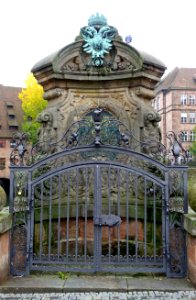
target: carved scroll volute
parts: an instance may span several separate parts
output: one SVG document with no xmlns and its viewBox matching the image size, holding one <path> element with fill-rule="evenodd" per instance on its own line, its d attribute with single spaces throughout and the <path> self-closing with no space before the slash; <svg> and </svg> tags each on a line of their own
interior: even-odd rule
<svg viewBox="0 0 196 300">
<path fill-rule="evenodd" d="M 154 154 L 159 151 L 159 147 L 161 139 L 161 131 L 158 125 L 161 119 L 161 117 L 157 112 L 152 109 L 152 110 L 147 111 L 143 116 L 144 126 L 142 130 L 141 139 L 145 144 L 145 142 L 147 143 L 145 147 L 144 145 L 143 151 L 149 155 Z M 148 144 L 149 142 L 149 146 Z"/>
<path fill-rule="evenodd" d="M 48 106 L 51 107 L 49 106 L 54 106 L 58 105 L 60 106 L 62 102 L 63 101 L 67 98 L 68 94 L 68 93 L 67 89 L 55 88 L 56 89 L 51 89 L 45 92 L 43 96 L 45 100 L 47 100 L 49 104 Z"/>
<path fill-rule="evenodd" d="M 152 139 L 158 141 L 156 142 L 160 142 L 161 140 L 161 132 L 159 127 L 158 125 L 159 121 L 160 123 L 161 117 L 156 111 L 149 111 L 144 114 L 144 140 L 147 139 Z"/>
<path fill-rule="evenodd" d="M 43 111 L 43 112 L 38 115 L 37 120 L 41 125 L 40 129 L 38 131 L 38 138 L 39 142 L 44 142 L 49 141 L 53 143 L 57 142 L 57 133 L 58 125 L 57 118 L 58 120 L 57 113 L 57 112 L 55 108 L 52 109 Z M 47 143 L 44 143 L 42 147 L 44 147 L 43 152 L 51 152 L 51 148 L 49 147 L 47 147 Z"/>
</svg>

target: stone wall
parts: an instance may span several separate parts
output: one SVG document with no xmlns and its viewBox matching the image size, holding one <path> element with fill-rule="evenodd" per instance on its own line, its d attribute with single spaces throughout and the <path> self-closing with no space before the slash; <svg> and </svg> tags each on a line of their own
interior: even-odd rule
<svg viewBox="0 0 196 300">
<path fill-rule="evenodd" d="M 189 213 L 189 214 L 185 215 L 185 222 L 184 226 L 187 232 L 188 232 L 187 237 L 187 248 L 188 268 L 188 275 L 191 281 L 196 285 L 196 211 L 196 187 L 195 180 L 196 172 L 196 168 L 193 167 L 188 169 L 188 199 L 190 207 L 194 210 Z"/>
<path fill-rule="evenodd" d="M 196 174 L 196 168 L 194 167 L 190 167 L 188 171 L 188 198 L 189 204 L 192 210 L 196 212 L 196 180 L 195 182 Z"/>
<path fill-rule="evenodd" d="M 192 212 L 186 215 L 185 214 L 185 218 L 184 227 L 188 234 L 187 235 L 187 249 L 188 267 L 188 276 L 191 281 L 195 286 L 196 284 L 196 213 Z"/>
<path fill-rule="evenodd" d="M 1 282 L 7 279 L 9 275 L 10 255 L 10 231 L 12 223 L 12 218 L 10 213 L 9 213 L 7 208 L 5 208 L 1 211 L 0 212 L 0 282 Z"/>
</svg>

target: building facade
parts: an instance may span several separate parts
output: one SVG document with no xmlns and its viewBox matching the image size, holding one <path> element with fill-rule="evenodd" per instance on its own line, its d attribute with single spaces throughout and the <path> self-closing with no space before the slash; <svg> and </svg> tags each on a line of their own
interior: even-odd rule
<svg viewBox="0 0 196 300">
<path fill-rule="evenodd" d="M 182 139 L 185 149 L 189 149 L 192 143 L 196 138 L 194 130 L 196 125 L 196 68 L 179 68 L 177 67 L 167 75 L 156 87 L 155 92 L 156 96 L 152 103 L 153 107 L 158 111 L 161 116 L 160 126 L 162 134 L 162 141 L 164 145 L 169 146 L 169 141 L 167 138 L 167 132 L 172 131 L 177 134 L 182 133 Z"/>
<path fill-rule="evenodd" d="M 10 153 L 13 146 L 12 140 L 14 132 L 20 130 L 20 126 L 22 122 L 23 118 L 23 114 L 21 105 L 21 101 L 18 97 L 19 92 L 21 92 L 21 88 L 15 87 L 5 86 L 0 84 L 0 186 L 1 184 L 8 195 L 9 189 L 9 175 Z"/>
</svg>

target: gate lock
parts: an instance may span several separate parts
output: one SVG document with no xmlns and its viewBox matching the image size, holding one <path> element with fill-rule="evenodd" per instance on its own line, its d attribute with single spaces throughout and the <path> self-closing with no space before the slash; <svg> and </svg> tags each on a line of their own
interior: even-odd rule
<svg viewBox="0 0 196 300">
<path fill-rule="evenodd" d="M 102 215 L 99 217 L 95 217 L 94 220 L 94 224 L 100 226 L 106 226 L 111 227 L 118 226 L 120 225 L 122 221 L 120 217 L 115 215 Z"/>
</svg>

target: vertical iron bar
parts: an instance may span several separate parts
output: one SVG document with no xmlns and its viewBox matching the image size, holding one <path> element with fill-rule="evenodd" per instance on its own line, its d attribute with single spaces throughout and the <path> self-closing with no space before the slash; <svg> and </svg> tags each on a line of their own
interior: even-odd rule
<svg viewBox="0 0 196 300">
<path fill-rule="evenodd" d="M 40 185 L 41 191 L 40 195 L 41 199 L 41 203 L 40 216 L 40 249 L 39 258 L 41 261 L 42 254 L 42 250 L 43 250 L 42 246 L 43 240 L 43 181 L 41 181 Z"/>
<path fill-rule="evenodd" d="M 24 195 L 27 200 L 28 194 L 28 178 L 27 181 L 24 185 Z M 28 176 L 28 171 L 26 171 L 26 175 Z"/>
<path fill-rule="evenodd" d="M 13 213 L 14 207 L 14 169 L 13 171 L 11 167 L 10 169 L 10 193 L 9 198 L 10 196 L 9 201 L 10 205 L 9 206 L 9 212 L 12 213 Z"/>
<path fill-rule="evenodd" d="M 136 226 L 135 235 L 135 252 L 136 262 L 138 259 L 138 177 L 137 175 L 134 179 L 134 185 L 135 201 L 135 228 Z"/>
<path fill-rule="evenodd" d="M 28 194 L 27 203 L 29 210 L 27 213 L 28 214 L 27 221 L 27 263 L 28 261 L 27 272 L 25 273 L 29 274 L 30 273 L 30 269 L 32 265 L 33 248 L 33 244 L 34 226 L 34 190 L 32 187 L 32 174 L 28 169 L 28 181 L 27 185 L 28 189 Z"/>
<path fill-rule="evenodd" d="M 154 254 L 154 263 L 156 260 L 156 247 L 157 249 L 156 240 L 156 222 L 157 224 L 156 217 L 156 186 L 154 182 L 153 183 L 153 238 L 154 252 L 153 250 Z"/>
<path fill-rule="evenodd" d="M 67 172 L 67 210 L 66 215 L 67 219 L 66 226 L 66 260 L 68 264 L 69 258 L 69 225 L 70 209 L 70 178 L 69 173 L 72 173 L 68 171 Z"/>
<path fill-rule="evenodd" d="M 100 218 L 101 214 L 101 185 L 100 166 L 98 165 L 96 165 L 94 169 L 94 217 L 97 221 Z M 101 247 L 102 243 L 101 242 L 102 234 L 102 230 L 101 225 L 94 225 L 94 269 L 95 271 L 99 271 L 101 266 Z"/>
<path fill-rule="evenodd" d="M 51 258 L 51 239 L 52 223 L 52 177 L 50 177 L 50 189 L 49 204 L 49 228 L 48 243 L 48 257 L 50 261 Z"/>
<path fill-rule="evenodd" d="M 117 213 L 120 218 L 120 182 L 121 184 L 120 179 L 120 171 L 121 170 L 117 169 L 117 176 L 118 192 L 117 207 L 118 213 Z M 120 259 L 120 226 L 117 227 L 118 231 L 118 263 Z"/>
<path fill-rule="evenodd" d="M 146 177 L 144 179 L 144 258 L 146 262 L 147 250 L 146 252 L 147 246 L 147 199 L 146 195 L 147 197 L 146 188 L 147 188 Z"/>
<path fill-rule="evenodd" d="M 161 210 L 165 213 L 161 216 L 163 217 L 162 220 L 163 220 L 162 225 L 163 238 L 164 246 L 164 266 L 166 269 L 166 273 L 169 278 L 170 270 L 170 260 L 169 241 L 169 174 L 167 171 L 165 174 L 165 190 L 162 189 L 163 193 L 163 200 L 162 202 L 163 206 L 163 210 Z"/>
<path fill-rule="evenodd" d="M 60 240 L 61 236 L 60 238 L 61 230 L 61 200 L 62 188 L 62 184 L 60 175 L 58 175 L 58 235 L 57 248 L 58 246 L 57 251 L 57 256 L 59 261 L 60 251 Z"/>
<path fill-rule="evenodd" d="M 11 166 L 10 169 L 10 197 L 9 201 L 10 205 L 9 208 L 9 212 L 12 213 L 12 228 L 11 232 L 10 249 L 10 269 L 12 276 L 14 272 L 13 267 L 14 254 L 13 247 L 13 243 L 12 245 L 13 239 L 13 230 L 15 222 L 14 221 L 15 217 L 14 208 L 14 169 L 13 171 Z"/>
<path fill-rule="evenodd" d="M 126 171 L 126 249 L 127 263 L 129 259 L 129 203 L 130 205 L 129 200 L 129 173 L 130 172 Z"/>
<path fill-rule="evenodd" d="M 111 189 L 110 191 L 111 187 L 111 180 L 110 182 L 111 177 L 110 179 L 111 173 L 111 167 L 109 164 L 108 171 L 108 180 L 107 178 L 108 184 L 108 213 L 110 216 L 111 212 Z M 109 249 L 108 249 L 109 251 L 108 256 L 109 254 L 108 261 L 110 264 L 111 260 L 111 231 L 109 227 L 108 229 L 108 245 Z"/>
<path fill-rule="evenodd" d="M 29 268 L 31 268 L 33 261 L 33 249 L 34 231 L 34 193 L 35 187 L 33 186 L 31 186 L 31 174 L 29 171 L 28 182 L 29 187 L 28 189 L 30 193 L 29 192 L 28 201 L 30 210 L 29 213 L 30 213 L 29 216 L 27 223 L 28 233 L 27 242 L 28 248 L 27 246 L 28 251 L 29 263 Z"/>
<path fill-rule="evenodd" d="M 79 182 L 79 171 L 77 167 L 76 172 L 76 228 L 75 245 L 75 259 L 77 263 L 78 257 L 78 235 L 79 229 L 78 231 L 79 227 L 79 201 L 78 197 L 79 197 L 78 191 L 79 187 L 78 188 Z"/>
<path fill-rule="evenodd" d="M 110 199 L 111 195 L 111 184 L 110 180 L 111 174 L 111 167 L 109 164 L 108 171 L 108 213 L 110 216 L 111 212 L 111 197 Z"/>
<path fill-rule="evenodd" d="M 87 208 L 89 196 L 89 180 L 88 176 L 89 176 L 88 172 L 88 168 L 85 168 L 85 177 L 84 175 L 85 181 L 85 213 L 84 230 L 84 256 L 85 262 L 86 264 L 87 254 L 87 227 L 88 221 L 87 210 L 88 212 Z"/>
<path fill-rule="evenodd" d="M 188 169 L 186 169 L 183 173 L 184 192 L 184 204 L 183 206 L 184 210 L 184 214 L 187 214 L 188 212 L 188 189 L 187 191 L 188 187 L 187 185 L 188 183 Z M 184 250 L 183 248 L 184 254 L 184 274 L 188 273 L 187 272 L 187 249 L 186 245 L 187 235 L 186 231 L 184 229 L 184 240 L 185 238 L 184 246 Z"/>
<path fill-rule="evenodd" d="M 112 228 L 108 227 L 108 248 L 109 246 L 108 251 L 108 262 L 110 265 L 111 261 L 111 229 Z"/>
</svg>

